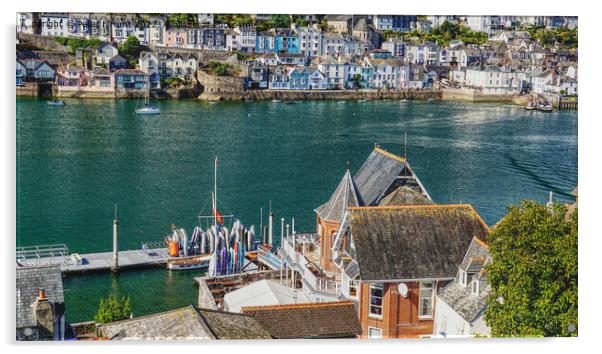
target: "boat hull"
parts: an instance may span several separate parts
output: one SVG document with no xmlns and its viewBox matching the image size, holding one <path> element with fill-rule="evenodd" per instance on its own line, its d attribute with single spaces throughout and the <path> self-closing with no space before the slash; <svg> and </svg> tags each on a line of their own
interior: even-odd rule
<svg viewBox="0 0 602 354">
<path fill-rule="evenodd" d="M 142 108 L 140 109 L 136 109 L 135 113 L 139 115 L 159 115 L 160 113 L 160 111 L 155 109 Z"/>
</svg>

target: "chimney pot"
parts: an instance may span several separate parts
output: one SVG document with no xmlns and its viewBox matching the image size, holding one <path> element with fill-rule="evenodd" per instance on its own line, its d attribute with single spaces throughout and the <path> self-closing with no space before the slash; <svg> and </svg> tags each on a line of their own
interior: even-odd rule
<svg viewBox="0 0 602 354">
<path fill-rule="evenodd" d="M 46 298 L 45 294 L 45 290 L 43 289 L 39 289 L 39 293 L 38 298 L 40 300 L 45 300 Z"/>
</svg>

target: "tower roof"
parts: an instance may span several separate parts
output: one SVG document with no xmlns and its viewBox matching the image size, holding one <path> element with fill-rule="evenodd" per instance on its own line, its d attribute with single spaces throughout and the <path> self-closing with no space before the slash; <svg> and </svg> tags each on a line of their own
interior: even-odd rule
<svg viewBox="0 0 602 354">
<path fill-rule="evenodd" d="M 329 201 L 319 207 L 315 210 L 320 217 L 325 220 L 340 222 L 343 218 L 345 211 L 348 207 L 360 206 L 364 205 L 363 201 L 353 178 L 348 170 L 347 170 L 341 181 L 332 195 Z"/>
</svg>

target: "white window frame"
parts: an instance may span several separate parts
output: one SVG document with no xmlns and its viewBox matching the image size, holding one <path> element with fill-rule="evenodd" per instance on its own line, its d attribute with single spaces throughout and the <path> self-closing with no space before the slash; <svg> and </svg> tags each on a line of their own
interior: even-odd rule
<svg viewBox="0 0 602 354">
<path fill-rule="evenodd" d="M 382 283 L 370 283 L 369 292 L 368 317 L 373 318 L 382 319 L 383 315 L 383 310 L 384 288 L 384 284 Z M 377 288 L 380 287 L 382 294 L 380 298 L 381 302 L 380 306 L 376 306 L 372 304 L 372 297 L 373 299 L 372 290 L 373 288 Z M 373 314 L 372 309 L 373 305 L 374 307 L 378 307 L 382 310 L 380 314 L 374 313 Z"/>
<path fill-rule="evenodd" d="M 435 281 L 421 281 L 419 284 L 419 296 L 418 313 L 419 319 L 432 319 L 434 312 L 434 298 L 436 283 Z M 426 298 L 422 296 L 422 291 L 428 291 L 431 290 L 430 301 L 430 314 L 426 315 L 422 315 L 423 306 L 421 301 Z M 422 284 L 431 283 L 432 285 L 431 287 L 427 287 Z"/>
<path fill-rule="evenodd" d="M 383 338 L 382 335 L 382 329 L 375 327 L 369 326 L 368 329 L 368 338 L 380 339 Z M 371 333 L 371 331 L 379 332 L 380 334 L 377 336 L 373 336 Z"/>
<path fill-rule="evenodd" d="M 479 291 L 479 284 L 477 279 L 474 279 L 472 283 L 472 287 L 471 291 L 473 295 L 478 295 Z"/>
<path fill-rule="evenodd" d="M 467 284 L 467 274 L 464 270 L 460 269 L 459 272 L 459 283 L 463 286 L 465 287 Z"/>
</svg>

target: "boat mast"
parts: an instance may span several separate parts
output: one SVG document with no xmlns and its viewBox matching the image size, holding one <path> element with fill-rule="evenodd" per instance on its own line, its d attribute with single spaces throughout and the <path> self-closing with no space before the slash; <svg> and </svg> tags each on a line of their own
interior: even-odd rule
<svg viewBox="0 0 602 354">
<path fill-rule="evenodd" d="M 217 232 L 217 169 L 218 159 L 216 155 L 214 163 L 214 207 L 213 211 L 214 215 L 214 225 Z"/>
</svg>

